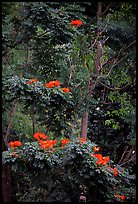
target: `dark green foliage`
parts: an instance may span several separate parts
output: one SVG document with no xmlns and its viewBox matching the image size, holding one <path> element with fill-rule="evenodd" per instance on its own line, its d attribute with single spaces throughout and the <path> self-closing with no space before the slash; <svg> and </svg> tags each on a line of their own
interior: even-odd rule
<svg viewBox="0 0 138 204">
<path fill-rule="evenodd" d="M 117 4 L 113 1 L 111 8 L 97 21 L 97 14 L 98 2 L 2 2 L 2 39 L 3 69 L 2 93 L 3 105 L 3 132 L 5 133 L 11 118 L 12 120 L 12 128 L 10 132 L 9 140 L 21 140 L 24 146 L 16 150 L 20 157 L 11 156 L 10 149 L 3 153 L 4 162 L 8 163 L 12 166 L 13 198 L 17 202 L 80 202 L 79 197 L 81 192 L 80 188 L 86 187 L 86 196 L 88 202 L 116 202 L 114 195 L 119 194 L 126 196 L 126 201 L 135 202 L 135 158 L 132 154 L 132 148 L 135 156 L 136 124 L 135 112 L 136 102 L 136 58 L 135 47 L 136 31 L 135 26 L 136 20 L 135 16 L 136 8 L 135 2 L 120 2 Z M 61 137 L 74 138 L 80 136 L 81 126 L 81 118 L 86 107 L 89 111 L 88 135 L 89 141 L 81 145 L 76 139 L 71 142 L 62 150 L 57 144 L 55 152 L 50 152 L 40 149 L 38 143 L 33 141 L 33 132 L 32 123 L 35 122 L 35 131 L 49 132 L 51 138 L 58 138 L 58 142 Z M 115 177 L 107 171 L 107 166 L 98 167 L 95 163 L 95 159 L 91 157 L 92 149 L 96 142 L 99 145 L 104 155 L 109 155 L 111 159 L 110 165 L 117 164 L 116 166 L 119 170 L 119 176 Z M 104 55 L 101 60 L 104 65 L 97 80 L 95 88 L 89 93 L 87 93 L 87 85 L 89 80 L 95 83 L 93 74 L 94 74 L 97 45 L 96 40 L 103 42 Z M 51 80 L 59 80 L 62 86 L 53 88 L 46 88 L 44 84 Z M 75 19 L 80 19 L 84 23 L 79 27 L 71 27 L 71 21 Z M 16 100 L 18 100 L 19 105 L 13 118 L 9 115 Z M 61 87 L 69 87 L 72 92 L 64 93 L 61 89 Z M 31 84 L 27 84 L 30 78 L 37 78 L 38 82 Z M 110 2 L 102 2 L 102 11 L 107 8 Z M 127 154 L 124 153 L 126 147 L 132 158 L 127 159 Z M 97 39 L 97 32 L 103 33 Z M 121 156 L 124 154 L 124 160 L 120 162 Z"/>
<path fill-rule="evenodd" d="M 26 198 L 22 195 L 22 191 L 17 193 L 21 195 L 19 199 L 17 195 L 17 199 L 21 200 L 24 202 L 35 198 L 39 201 L 45 202 L 52 199 L 59 202 L 59 201 L 63 202 L 67 197 L 71 201 L 79 201 L 80 190 L 81 186 L 86 186 L 86 191 L 87 201 L 90 202 L 98 202 L 98 201 L 111 202 L 115 199 L 114 196 L 116 194 L 125 194 L 127 201 L 134 199 L 135 195 L 135 190 L 132 184 L 134 179 L 134 175 L 129 175 L 127 171 L 124 172 L 124 169 L 118 166 L 116 166 L 119 170 L 119 175 L 115 177 L 110 173 L 108 169 L 108 165 L 113 165 L 113 161 L 111 159 L 110 163 L 104 166 L 98 167 L 96 163 L 96 159 L 90 155 L 95 152 L 92 150 L 95 144 L 88 141 L 84 143 L 80 143 L 78 139 L 75 139 L 70 142 L 62 150 L 58 145 L 54 152 L 52 150 L 42 150 L 39 146 L 37 142 L 23 144 L 23 146 L 14 151 L 20 155 L 18 157 L 10 156 L 11 150 L 3 153 L 3 162 L 10 163 L 12 164 L 12 169 L 18 176 L 18 172 L 24 172 L 24 178 L 26 177 L 29 183 L 28 183 L 30 187 L 24 187 L 31 193 Z M 43 197 L 39 196 L 34 197 L 33 189 L 36 189 L 37 196 L 41 191 Z M 130 185 L 133 190 L 130 195 L 129 187 Z M 45 192 L 46 193 L 44 198 L 43 196 Z M 122 187 L 125 185 L 125 188 Z"/>
<path fill-rule="evenodd" d="M 24 109 L 27 110 L 30 108 L 34 107 L 35 114 L 37 114 L 37 120 L 41 122 L 41 125 L 46 125 L 48 131 L 52 130 L 51 131 L 55 132 L 56 136 L 60 135 L 62 130 L 64 130 L 68 129 L 67 120 L 68 120 L 67 115 L 68 111 L 72 108 L 74 104 L 72 95 L 70 92 L 66 93 L 61 90 L 61 87 L 49 88 L 45 87 L 45 83 L 39 82 L 39 81 L 34 84 L 27 84 L 28 80 L 30 79 L 20 78 L 16 76 L 15 77 L 5 78 L 3 78 L 3 102 L 5 103 L 3 107 L 5 112 L 6 110 L 6 104 L 13 101 L 13 100 L 18 98 L 19 101 L 24 104 Z"/>
</svg>

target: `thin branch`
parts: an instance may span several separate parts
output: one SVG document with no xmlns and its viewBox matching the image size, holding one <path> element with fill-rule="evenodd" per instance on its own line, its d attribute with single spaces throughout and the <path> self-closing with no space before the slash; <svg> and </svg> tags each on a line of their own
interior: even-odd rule
<svg viewBox="0 0 138 204">
<path fill-rule="evenodd" d="M 112 2 L 110 2 L 108 6 L 106 8 L 101 14 L 100 17 L 101 17 L 106 14 L 112 5 Z"/>
<path fill-rule="evenodd" d="M 13 118 L 15 114 L 18 102 L 18 99 L 15 99 L 13 102 L 13 106 L 9 117 L 10 119 L 7 129 L 6 133 L 3 139 L 4 139 L 4 141 L 7 148 L 8 146 L 8 136 L 10 135 L 10 131 L 12 126 Z"/>
<path fill-rule="evenodd" d="M 127 146 L 123 153 L 118 163 L 118 164 L 122 161 L 124 156 L 127 151 L 128 147 Z"/>
<path fill-rule="evenodd" d="M 114 63 L 109 71 L 107 75 L 104 75 L 100 77 L 99 78 L 103 77 L 101 78 L 107 78 L 110 74 L 114 67 L 117 65 L 129 55 L 127 53 L 125 56 L 121 58 L 118 62 L 115 60 Z"/>
<path fill-rule="evenodd" d="M 129 163 L 135 159 L 135 154 L 134 156 L 130 158 L 130 159 L 126 161 L 121 164 L 119 164 L 119 166 L 123 166 L 124 164 Z"/>
<path fill-rule="evenodd" d="M 122 90 L 126 88 L 131 85 L 130 83 L 126 85 L 125 86 L 120 88 L 116 88 L 110 87 L 106 85 L 101 82 L 98 83 L 100 84 L 106 88 L 110 90 L 114 90 L 112 91 L 117 90 Z"/>
</svg>

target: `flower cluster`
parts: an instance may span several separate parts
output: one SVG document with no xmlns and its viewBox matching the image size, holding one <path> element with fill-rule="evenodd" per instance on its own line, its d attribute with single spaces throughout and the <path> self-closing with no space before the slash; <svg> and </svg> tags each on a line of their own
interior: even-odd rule
<svg viewBox="0 0 138 204">
<path fill-rule="evenodd" d="M 96 164 L 99 165 L 106 165 L 108 163 L 109 159 L 109 157 L 103 157 L 102 154 L 93 154 L 90 156 L 93 156 L 97 158 Z"/>
<path fill-rule="evenodd" d="M 113 168 L 109 166 L 108 165 L 108 169 L 114 172 L 114 176 L 116 176 L 120 173 L 119 172 L 117 168 Z"/>
<path fill-rule="evenodd" d="M 64 147 L 68 142 L 70 142 L 70 140 L 66 138 L 65 139 L 61 139 L 60 141 L 62 144 L 61 148 L 65 148 Z"/>
<path fill-rule="evenodd" d="M 19 141 L 13 141 L 9 142 L 10 147 L 14 148 L 17 147 L 21 146 L 23 144 Z"/>
<path fill-rule="evenodd" d="M 50 88 L 52 88 L 61 86 L 61 84 L 58 80 L 55 80 L 51 81 L 47 83 L 45 83 L 45 87 Z M 27 84 L 31 84 L 37 82 L 37 79 L 29 79 L 31 80 L 27 82 Z M 60 89 L 64 92 L 70 92 L 70 89 L 66 87 L 64 87 Z M 36 85 L 35 83 L 34 85 Z"/>
<path fill-rule="evenodd" d="M 103 158 L 102 154 L 92 154 L 90 155 L 96 158 L 97 158 L 96 164 L 99 166 L 104 165 L 106 165 L 109 161 L 109 157 L 105 156 Z M 119 175 L 119 172 L 117 168 L 113 168 L 109 166 L 108 165 L 109 172 L 110 170 L 113 171 L 113 175 L 115 176 Z M 98 147 L 93 147 L 93 149 L 96 153 L 97 152 L 101 149 Z"/>
<path fill-rule="evenodd" d="M 40 141 L 38 140 L 45 139 L 43 140 L 47 139 L 47 135 L 43 134 L 45 133 L 38 132 L 36 134 L 35 132 L 33 136 L 36 140 Z"/>
<path fill-rule="evenodd" d="M 27 84 L 31 84 L 37 82 L 37 79 L 30 79 L 27 83 Z"/>
<path fill-rule="evenodd" d="M 51 81 L 45 84 L 46 87 L 51 88 L 60 86 L 62 84 L 57 80 L 53 81 Z"/>
<path fill-rule="evenodd" d="M 80 20 L 72 20 L 71 23 L 72 26 L 77 26 L 78 27 L 82 25 L 82 21 Z"/>
<path fill-rule="evenodd" d="M 60 89 L 64 92 L 70 92 L 70 89 L 68 88 L 62 88 Z"/>
<path fill-rule="evenodd" d="M 96 152 L 97 152 L 101 149 L 100 148 L 95 146 L 94 148 L 93 146 L 93 150 Z"/>
<path fill-rule="evenodd" d="M 85 138 L 80 138 L 79 142 L 80 140 L 80 143 L 84 143 L 88 140 Z"/>
<path fill-rule="evenodd" d="M 123 202 L 125 198 L 125 196 L 124 195 L 120 196 L 122 195 L 116 194 L 115 197 L 121 199 Z"/>
<path fill-rule="evenodd" d="M 39 142 L 42 149 L 44 149 L 49 148 L 47 149 L 52 148 L 53 148 L 56 143 L 56 140 L 45 140 L 47 141 L 40 140 Z"/>
</svg>

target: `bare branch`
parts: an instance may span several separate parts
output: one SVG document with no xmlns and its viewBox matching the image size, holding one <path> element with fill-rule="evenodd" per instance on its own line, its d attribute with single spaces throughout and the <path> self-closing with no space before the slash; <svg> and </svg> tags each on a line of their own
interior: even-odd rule
<svg viewBox="0 0 138 204">
<path fill-rule="evenodd" d="M 126 88 L 131 85 L 130 83 L 124 86 L 125 87 L 117 88 L 118 87 L 114 88 L 106 85 L 101 82 L 98 83 L 100 84 L 106 88 L 110 90 L 114 90 L 112 91 L 117 90 L 122 90 Z"/>
</svg>

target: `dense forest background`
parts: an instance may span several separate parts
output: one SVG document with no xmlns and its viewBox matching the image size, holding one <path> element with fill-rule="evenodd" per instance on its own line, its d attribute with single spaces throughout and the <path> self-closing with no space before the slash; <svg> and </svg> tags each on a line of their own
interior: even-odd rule
<svg viewBox="0 0 138 204">
<path fill-rule="evenodd" d="M 103 201 L 107 202 L 122 201 L 122 197 L 114 195 L 125 195 L 125 200 L 134 202 L 136 198 L 135 189 L 136 163 L 136 2 L 108 2 L 2 2 L 2 140 L 3 162 L 2 172 L 3 186 L 3 201 L 26 202 L 81 202 L 85 199 L 89 202 L 98 202 Z M 88 156 L 95 145 L 99 147 L 102 154 L 110 157 L 111 165 L 120 171 L 119 177 L 112 178 L 104 167 L 95 165 L 94 159 Z M 47 135 L 51 141 L 56 140 L 57 152 L 52 154 L 45 149 L 39 147 L 33 136 L 37 131 Z M 16 147 L 13 155 L 13 148 L 8 144 L 12 141 L 21 141 L 24 147 Z M 65 148 L 59 149 L 62 138 L 69 141 Z M 60 82 L 52 88 L 48 87 L 50 81 Z M 82 144 L 75 142 L 78 138 L 88 142 Z M 73 24 L 72 20 L 78 20 L 79 24 Z"/>
</svg>

